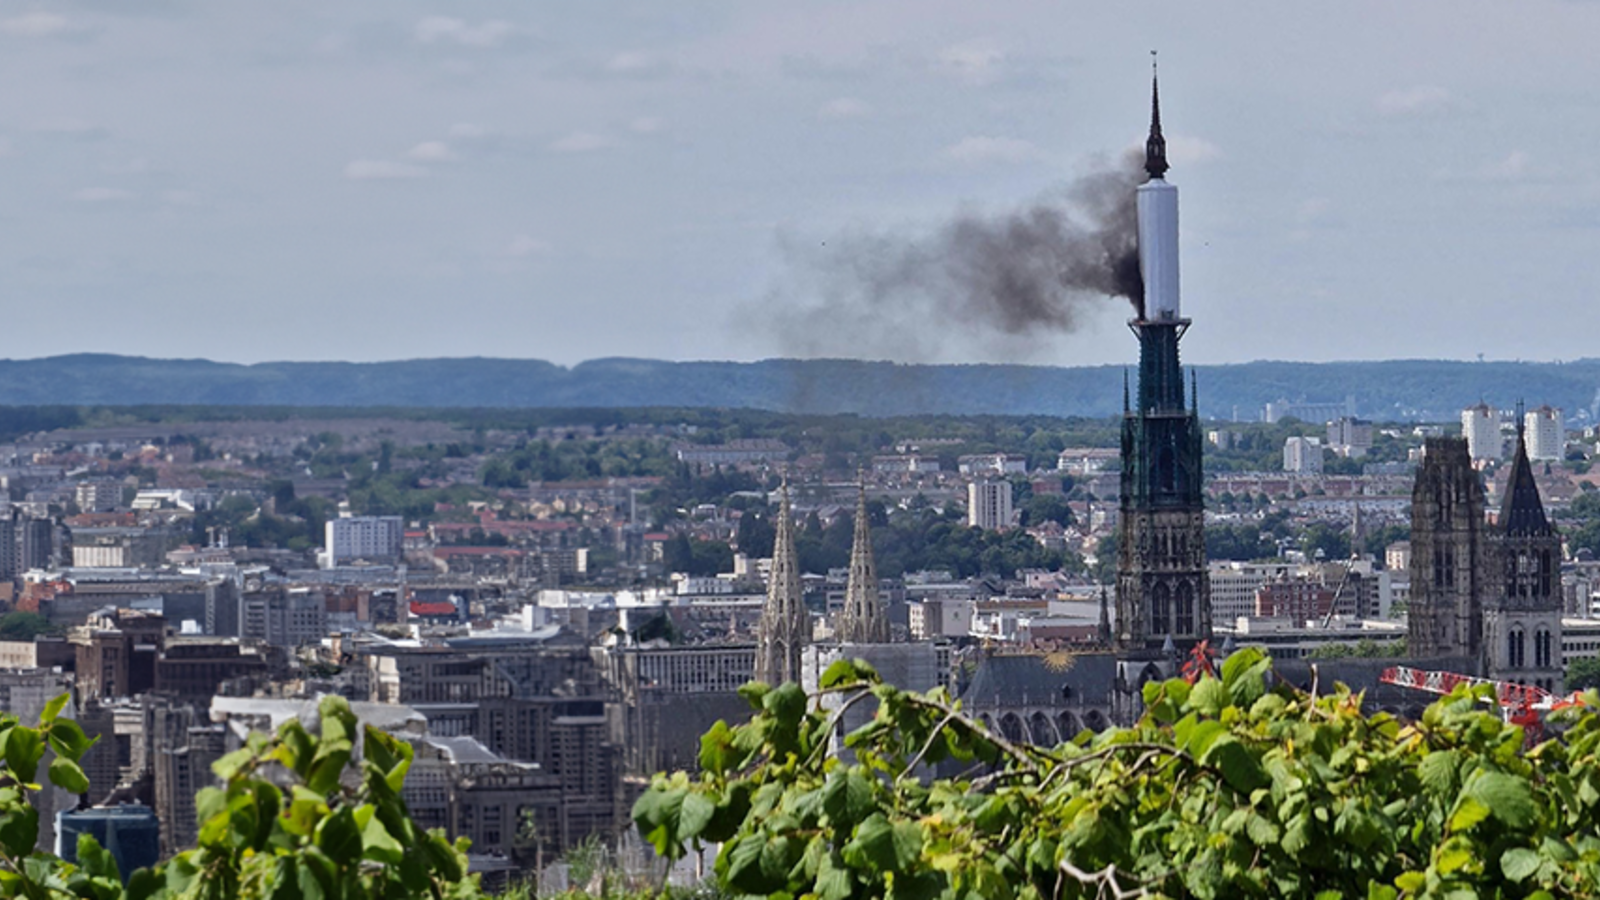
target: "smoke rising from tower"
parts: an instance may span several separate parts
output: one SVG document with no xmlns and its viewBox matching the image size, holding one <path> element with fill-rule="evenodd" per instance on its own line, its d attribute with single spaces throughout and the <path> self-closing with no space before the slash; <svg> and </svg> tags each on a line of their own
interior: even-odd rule
<svg viewBox="0 0 1600 900">
<path fill-rule="evenodd" d="M 1144 178 L 1141 155 L 1129 155 L 1116 165 L 1101 166 L 1022 209 L 999 215 L 965 212 L 923 234 L 852 233 L 833 237 L 820 246 L 801 247 L 791 242 L 785 248 L 792 276 L 765 316 L 786 352 L 811 356 L 879 355 L 902 361 L 926 360 L 951 338 L 998 353 L 1019 352 L 1077 328 L 1088 304 L 1105 297 L 1126 297 L 1142 319 L 1143 284 L 1139 264 L 1135 188 Z"/>
</svg>

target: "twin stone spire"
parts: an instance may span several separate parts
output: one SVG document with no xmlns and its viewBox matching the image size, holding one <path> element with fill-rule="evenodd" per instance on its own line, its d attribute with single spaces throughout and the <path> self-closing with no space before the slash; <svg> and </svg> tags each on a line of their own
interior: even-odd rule
<svg viewBox="0 0 1600 900">
<path fill-rule="evenodd" d="M 879 586 L 872 549 L 865 493 L 863 482 L 859 488 L 853 543 L 845 601 L 836 629 L 836 638 L 841 643 L 889 643 L 889 626 L 886 609 L 880 601 Z"/>
<path fill-rule="evenodd" d="M 787 481 L 781 489 L 768 591 L 758 630 L 755 678 L 772 685 L 801 681 L 802 650 L 811 638 L 811 620 L 804 603 Z M 889 641 L 888 613 L 881 602 L 871 544 L 864 485 L 859 488 L 853 543 L 845 602 L 835 629 L 838 643 L 885 643 Z"/>
</svg>

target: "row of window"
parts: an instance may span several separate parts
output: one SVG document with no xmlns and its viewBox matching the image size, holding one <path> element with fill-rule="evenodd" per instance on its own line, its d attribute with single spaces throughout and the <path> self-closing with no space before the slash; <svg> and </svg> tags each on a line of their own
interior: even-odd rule
<svg viewBox="0 0 1600 900">
<path fill-rule="evenodd" d="M 1514 627 L 1507 635 L 1507 663 L 1510 668 L 1526 668 L 1526 635 L 1522 628 Z M 1553 638 L 1549 629 L 1541 628 L 1534 634 L 1534 668 L 1547 668 L 1551 666 L 1553 655 Z"/>
</svg>

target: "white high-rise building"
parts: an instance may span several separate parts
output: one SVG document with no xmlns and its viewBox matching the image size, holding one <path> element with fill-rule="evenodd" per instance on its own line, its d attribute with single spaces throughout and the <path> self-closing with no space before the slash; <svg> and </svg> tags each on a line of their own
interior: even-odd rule
<svg viewBox="0 0 1600 900">
<path fill-rule="evenodd" d="M 1493 408 L 1481 401 L 1476 405 L 1463 410 L 1461 416 L 1463 435 L 1468 443 L 1469 455 L 1473 461 L 1501 459 L 1503 454 L 1503 440 L 1499 426 L 1499 417 Z"/>
<path fill-rule="evenodd" d="M 396 560 L 402 553 L 403 530 L 402 519 L 398 516 L 356 516 L 328 520 L 325 526 L 325 555 L 328 566 L 338 566 L 353 560 Z"/>
<path fill-rule="evenodd" d="M 1010 527 L 1012 514 L 1012 485 L 1007 481 L 978 479 L 968 485 L 968 515 L 967 520 L 969 527 L 993 530 Z"/>
<path fill-rule="evenodd" d="M 1526 433 L 1526 450 L 1531 461 L 1559 461 L 1565 458 L 1565 430 L 1562 410 L 1545 406 L 1526 412 L 1524 422 Z"/>
<path fill-rule="evenodd" d="M 1320 440 L 1314 437 L 1296 437 L 1286 439 L 1284 447 L 1284 471 L 1299 474 L 1320 474 L 1323 470 L 1323 446 Z"/>
</svg>

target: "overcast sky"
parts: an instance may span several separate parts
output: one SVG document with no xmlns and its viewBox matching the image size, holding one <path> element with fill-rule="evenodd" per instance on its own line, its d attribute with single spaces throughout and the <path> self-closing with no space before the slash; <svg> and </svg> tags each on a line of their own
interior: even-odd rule
<svg viewBox="0 0 1600 900">
<path fill-rule="evenodd" d="M 768 308 L 808 302 L 793 248 L 933 231 L 958 211 L 1001 212 L 1029 202 L 1140 140 L 1146 127 L 1150 48 L 1161 50 L 1163 112 L 1182 200 L 1184 308 L 1196 322 L 1184 346 L 1187 361 L 1420 357 L 1557 359 L 1593 355 L 1600 301 L 1600 3 L 1410 2 L 1159 4 L 944 0 L 514 2 L 104 0 L 0 5 L 0 272 L 6 357 L 93 351 L 240 361 L 493 355 L 573 362 L 607 355 L 730 360 L 801 354 L 958 361 L 1125 362 L 1134 356 L 1126 303 L 1105 299 L 1073 334 L 1010 342 L 934 320 L 918 336 L 788 334 Z"/>
</svg>

